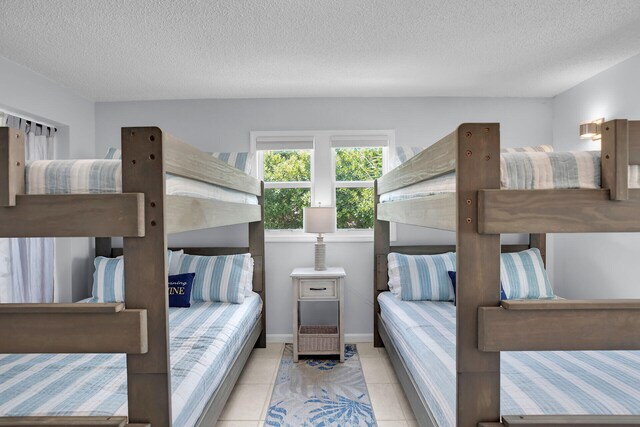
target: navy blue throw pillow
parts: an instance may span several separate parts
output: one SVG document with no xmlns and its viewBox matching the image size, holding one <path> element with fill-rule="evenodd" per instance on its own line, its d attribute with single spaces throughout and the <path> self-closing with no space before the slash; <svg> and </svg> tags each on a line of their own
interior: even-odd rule
<svg viewBox="0 0 640 427">
<path fill-rule="evenodd" d="M 184 274 L 170 275 L 168 279 L 169 307 L 190 307 L 190 300 L 192 287 L 195 276 L 195 273 L 182 273 Z"/>
<path fill-rule="evenodd" d="M 454 292 L 454 300 L 453 302 L 455 307 L 456 303 L 457 294 L 456 291 L 456 272 L 454 271 L 449 271 L 447 272 L 451 280 Z M 501 282 L 500 291 L 501 289 L 501 294 L 500 299 L 502 300 L 506 300 L 508 299 Z"/>
<path fill-rule="evenodd" d="M 454 271 L 449 271 L 447 272 L 451 280 L 452 285 L 454 293 L 454 298 L 453 303 L 455 307 L 456 304 L 456 299 L 457 295 L 456 290 L 456 272 Z"/>
</svg>

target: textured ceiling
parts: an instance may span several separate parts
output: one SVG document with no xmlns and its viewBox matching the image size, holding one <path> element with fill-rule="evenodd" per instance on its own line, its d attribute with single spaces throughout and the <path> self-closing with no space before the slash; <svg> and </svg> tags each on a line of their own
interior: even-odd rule
<svg viewBox="0 0 640 427">
<path fill-rule="evenodd" d="M 147 0 L 0 0 L 0 55 L 25 66 L 90 99 L 100 101 L 158 99 L 351 96 L 553 96 L 603 70 L 640 52 L 640 1 L 590 0 L 288 0 Z"/>
</svg>

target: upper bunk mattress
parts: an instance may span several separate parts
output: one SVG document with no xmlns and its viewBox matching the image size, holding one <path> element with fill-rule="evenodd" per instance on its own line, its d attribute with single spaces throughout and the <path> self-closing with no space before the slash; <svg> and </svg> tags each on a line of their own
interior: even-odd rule
<svg viewBox="0 0 640 427">
<path fill-rule="evenodd" d="M 28 162 L 25 171 L 25 190 L 27 194 L 86 194 L 115 193 L 122 192 L 121 160 L 82 159 L 84 160 L 47 160 Z M 254 195 L 202 182 L 173 175 L 167 173 L 166 180 L 166 194 L 186 196 L 229 202 L 258 205 L 258 198 Z"/>
<path fill-rule="evenodd" d="M 501 176 L 501 189 L 517 189 L 521 190 L 540 189 L 596 189 L 601 188 L 601 175 L 600 152 L 594 151 L 587 152 L 524 152 L 502 153 L 500 162 Z M 407 187 L 381 195 L 380 199 L 381 203 L 418 198 L 436 194 L 455 191 L 456 182 L 455 173 L 450 173 L 434 179 L 417 183 Z M 629 166 L 629 188 L 640 188 L 640 165 Z"/>
<path fill-rule="evenodd" d="M 582 415 L 640 414 L 640 351 L 600 351 L 578 352 L 551 351 L 547 352 L 501 352 L 501 415 L 563 414 Z M 382 317 L 394 343 L 429 407 L 439 427 L 455 427 L 456 380 L 456 327 L 455 308 L 451 302 L 402 301 L 385 291 L 378 297 Z"/>
<path fill-rule="evenodd" d="M 98 416 L 127 415 L 127 391 L 126 360 L 123 354 L 16 354 L 12 355 L 0 355 L 0 416 Z M 194 304 L 189 308 L 169 308 L 172 409 L 173 426 L 193 426 L 248 338 L 261 313 L 262 301 L 255 292 L 241 304 L 203 302 Z"/>
</svg>

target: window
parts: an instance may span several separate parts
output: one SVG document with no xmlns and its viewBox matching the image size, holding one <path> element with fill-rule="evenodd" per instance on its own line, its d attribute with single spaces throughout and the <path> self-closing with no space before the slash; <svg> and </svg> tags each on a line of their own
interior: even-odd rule
<svg viewBox="0 0 640 427">
<path fill-rule="evenodd" d="M 312 154 L 311 150 L 269 150 L 262 151 L 263 161 L 263 179 L 265 183 L 265 227 L 270 230 L 289 229 L 301 229 L 303 222 L 303 208 L 309 206 L 311 202 L 311 160 Z"/>
<path fill-rule="evenodd" d="M 386 171 L 388 147 L 394 143 L 394 131 L 316 131 L 290 132 L 251 132 L 252 150 L 256 150 L 257 176 L 265 182 L 265 224 L 268 240 L 309 240 L 310 236 L 302 232 L 303 208 L 312 205 L 336 206 L 338 232 L 327 236 L 328 240 L 350 239 L 360 237 L 370 241 L 374 222 L 374 205 L 373 182 Z"/>
<path fill-rule="evenodd" d="M 313 137 L 296 138 L 291 136 L 275 137 L 266 136 L 255 138 L 252 133 L 252 149 L 256 150 L 258 178 L 263 180 L 265 184 L 265 229 L 270 230 L 301 230 L 303 222 L 303 208 L 310 206 L 313 199 L 312 172 L 313 164 Z"/>
<path fill-rule="evenodd" d="M 335 191 L 334 198 L 335 202 L 337 219 L 337 229 L 342 230 L 366 230 L 373 229 L 374 221 L 374 199 L 373 188 L 374 180 L 380 177 L 383 172 L 384 149 L 387 145 L 387 139 L 374 140 L 372 137 L 361 141 L 341 138 L 333 138 L 332 143 L 333 148 Z"/>
</svg>

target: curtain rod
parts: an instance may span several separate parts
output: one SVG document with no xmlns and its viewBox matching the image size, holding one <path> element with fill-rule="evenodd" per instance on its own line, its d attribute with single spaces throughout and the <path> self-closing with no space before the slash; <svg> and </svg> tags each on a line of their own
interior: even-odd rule
<svg viewBox="0 0 640 427">
<path fill-rule="evenodd" d="M 48 127 L 52 129 L 56 132 L 57 132 L 57 127 L 52 125 L 45 122 L 40 121 L 24 115 L 22 114 L 13 113 L 3 109 L 0 109 L 0 118 L 5 118 L 9 115 L 13 116 L 18 117 L 34 124 L 43 126 Z"/>
</svg>

